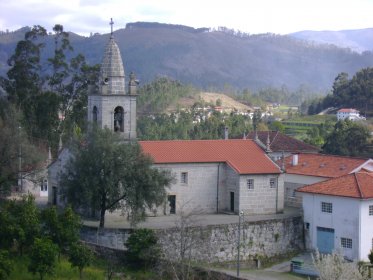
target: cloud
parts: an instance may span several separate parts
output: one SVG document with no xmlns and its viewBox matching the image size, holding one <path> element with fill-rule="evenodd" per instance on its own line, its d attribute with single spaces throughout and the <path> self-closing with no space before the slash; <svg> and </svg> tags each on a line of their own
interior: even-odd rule
<svg viewBox="0 0 373 280">
<path fill-rule="evenodd" d="M 113 17 L 115 24 L 114 29 L 124 28 L 126 23 L 138 21 L 155 21 L 165 23 L 181 24 L 196 27 L 211 27 L 224 26 L 250 33 L 264 33 L 269 32 L 282 34 L 306 29 L 319 30 L 327 29 L 332 30 L 362 28 L 373 27 L 373 17 L 369 14 L 373 9 L 373 1 L 367 0 L 315 0 L 311 1 L 281 0 L 232 0 L 228 1 L 204 0 L 138 0 L 134 1 L 126 0 L 21 0 L 7 1 L 3 0 L 0 4 L 0 30 L 8 29 L 13 30 L 25 26 L 40 24 L 50 31 L 56 23 L 62 24 L 66 30 L 87 35 L 91 32 L 106 33 L 110 32 L 109 20 Z"/>
</svg>

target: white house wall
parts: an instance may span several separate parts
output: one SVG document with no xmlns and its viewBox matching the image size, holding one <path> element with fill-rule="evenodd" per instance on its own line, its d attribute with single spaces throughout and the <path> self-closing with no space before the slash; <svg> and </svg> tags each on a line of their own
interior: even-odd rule
<svg viewBox="0 0 373 280">
<path fill-rule="evenodd" d="M 360 254 L 359 258 L 362 260 L 368 261 L 367 255 L 371 252 L 369 251 L 373 249 L 373 215 L 369 216 L 369 206 L 373 206 L 373 199 L 369 199 L 371 200 L 365 200 L 361 201 L 360 206 L 360 225 L 361 223 L 360 232 Z"/>
<path fill-rule="evenodd" d="M 308 240 L 307 249 L 317 249 L 317 227 L 331 228 L 334 229 L 334 249 L 340 249 L 347 258 L 358 260 L 367 260 L 367 257 L 361 256 L 359 249 L 362 245 L 359 240 L 360 225 L 359 220 L 360 204 L 360 200 L 351 198 L 347 198 L 323 195 L 316 195 L 304 193 L 303 198 L 304 224 L 309 223 L 309 228 L 306 232 L 306 237 Z M 325 202 L 332 203 L 333 213 L 327 213 L 321 212 L 321 202 Z M 352 239 L 352 249 L 341 248 L 341 237 Z M 372 231 L 369 232 L 370 240 L 373 233 Z M 363 228 L 366 227 L 366 223 L 362 223 Z M 364 233 L 368 234 L 367 230 L 364 228 Z M 372 229 L 373 224 L 370 228 Z"/>
</svg>

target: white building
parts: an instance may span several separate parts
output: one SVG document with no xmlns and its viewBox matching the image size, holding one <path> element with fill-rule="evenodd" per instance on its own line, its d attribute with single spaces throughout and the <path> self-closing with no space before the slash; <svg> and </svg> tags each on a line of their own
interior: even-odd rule
<svg viewBox="0 0 373 280">
<path fill-rule="evenodd" d="M 297 190 L 303 194 L 303 206 L 307 245 L 307 249 L 317 249 L 323 253 L 330 253 L 335 250 L 340 250 L 347 259 L 361 261 L 368 261 L 368 255 L 373 246 L 373 173 L 365 171 L 350 174 L 311 185 L 303 187 Z"/>
<path fill-rule="evenodd" d="M 337 120 L 344 120 L 346 119 L 354 121 L 357 120 L 365 120 L 366 118 L 362 116 L 360 116 L 359 111 L 355 109 L 349 108 L 343 108 L 337 111 Z"/>
<path fill-rule="evenodd" d="M 373 172 L 373 159 L 357 158 L 331 155 L 317 154 L 300 153 L 286 157 L 283 164 L 281 160 L 277 161 L 278 165 L 284 167 L 285 171 L 284 185 L 285 197 L 285 206 L 300 207 L 302 206 L 302 194 L 295 191 L 300 187 L 324 181 L 333 178 L 335 178 L 365 169 Z"/>
</svg>

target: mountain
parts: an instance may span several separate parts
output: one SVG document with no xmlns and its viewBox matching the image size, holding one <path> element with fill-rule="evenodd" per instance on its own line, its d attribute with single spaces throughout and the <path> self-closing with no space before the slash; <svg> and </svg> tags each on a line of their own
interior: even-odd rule
<svg viewBox="0 0 373 280">
<path fill-rule="evenodd" d="M 330 45 L 318 45 L 291 37 L 271 34 L 252 35 L 237 33 L 225 28 L 214 30 L 203 28 L 197 29 L 185 26 L 155 23 L 138 22 L 127 24 L 126 28 L 115 31 L 114 36 L 120 48 L 124 62 L 126 73 L 134 71 L 143 84 L 152 80 L 157 76 L 166 76 L 210 90 L 223 88 L 228 86 L 237 89 L 247 88 L 255 90 L 267 87 L 280 87 L 285 86 L 290 89 L 296 89 L 301 86 L 320 91 L 330 90 L 336 76 L 341 72 L 346 72 L 352 75 L 362 68 L 373 66 L 373 54 L 369 52 L 360 53 Z M 90 64 L 101 63 L 104 48 L 111 34 L 96 34 L 90 37 L 84 37 L 71 33 L 70 38 L 76 54 L 80 52 L 84 54 Z M 12 36 L 6 33 L 0 34 L 0 74 L 4 76 L 7 70 L 6 60 L 11 55 L 20 36 L 24 29 L 13 32 Z M 51 35 L 46 40 L 46 49 L 47 57 L 53 54 L 53 39 Z"/>
<path fill-rule="evenodd" d="M 331 44 L 340 47 L 345 48 L 349 48 L 360 53 L 365 51 L 369 51 L 373 50 L 373 28 L 368 28 L 366 29 L 353 30 L 331 31 L 302 31 L 294 33 L 289 34 L 289 36 L 300 39 L 310 41 L 321 44 Z"/>
</svg>

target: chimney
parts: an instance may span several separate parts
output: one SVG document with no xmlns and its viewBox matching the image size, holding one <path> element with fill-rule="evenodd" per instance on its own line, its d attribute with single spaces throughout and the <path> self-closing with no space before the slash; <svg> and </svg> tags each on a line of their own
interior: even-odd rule
<svg viewBox="0 0 373 280">
<path fill-rule="evenodd" d="M 229 139 L 229 131 L 228 127 L 225 126 L 224 131 L 224 139 L 227 140 Z"/>
<path fill-rule="evenodd" d="M 294 166 L 298 165 L 298 154 L 294 154 L 292 158 L 292 165 Z"/>
</svg>

